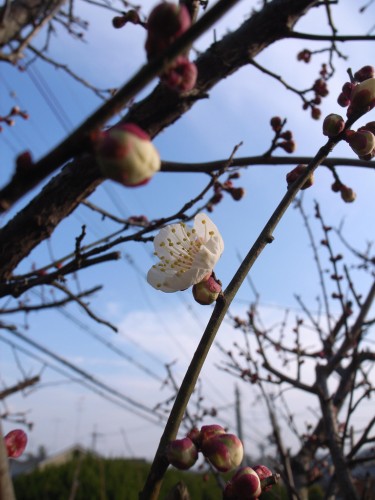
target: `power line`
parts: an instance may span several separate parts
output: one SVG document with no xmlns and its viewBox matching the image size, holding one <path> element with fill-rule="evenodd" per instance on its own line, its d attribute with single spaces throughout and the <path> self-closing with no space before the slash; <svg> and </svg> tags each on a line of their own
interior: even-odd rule
<svg viewBox="0 0 375 500">
<path fill-rule="evenodd" d="M 10 333 L 15 336 L 51 357 L 57 361 L 70 369 L 95 385 L 124 401 L 141 410 L 154 416 L 156 414 L 155 410 L 140 403 L 104 383 L 89 373 L 78 367 L 64 358 L 58 355 L 35 341 L 32 340 L 13 328 L 6 328 Z"/>
<path fill-rule="evenodd" d="M 9 345 L 13 348 L 21 352 L 34 359 L 56 372 L 64 376 L 74 383 L 77 383 L 87 388 L 101 397 L 105 399 L 119 407 L 126 410 L 131 413 L 138 416 L 143 419 L 156 425 L 161 426 L 161 423 L 150 419 L 150 418 L 131 408 L 130 408 L 122 402 L 117 400 L 106 394 L 98 388 L 94 387 L 84 380 L 72 377 L 71 375 L 61 368 L 52 364 L 45 359 L 29 351 L 23 347 L 16 344 L 8 339 L 4 338 L 0 333 L 0 341 L 1 341 Z"/>
</svg>

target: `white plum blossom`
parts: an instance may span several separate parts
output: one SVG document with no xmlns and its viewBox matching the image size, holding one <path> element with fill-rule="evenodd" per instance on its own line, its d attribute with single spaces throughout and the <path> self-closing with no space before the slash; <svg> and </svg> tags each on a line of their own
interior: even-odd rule
<svg viewBox="0 0 375 500">
<path fill-rule="evenodd" d="M 167 293 L 184 290 L 210 276 L 216 263 L 224 250 L 224 242 L 216 226 L 206 214 L 200 213 L 195 216 L 193 228 L 182 222 L 176 224 L 172 224 L 161 229 L 154 239 L 155 254 L 161 261 L 149 270 L 147 277 L 148 282 L 155 288 Z"/>
</svg>

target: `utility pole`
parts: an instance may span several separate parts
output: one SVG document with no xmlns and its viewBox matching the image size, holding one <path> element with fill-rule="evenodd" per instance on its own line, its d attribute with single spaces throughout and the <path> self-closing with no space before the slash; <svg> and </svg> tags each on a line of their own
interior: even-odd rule
<svg viewBox="0 0 375 500">
<path fill-rule="evenodd" d="M 235 409 L 236 419 L 237 435 L 239 439 L 240 439 L 242 443 L 244 442 L 243 437 L 242 421 L 241 408 L 240 392 L 237 383 L 235 386 Z M 244 457 L 243 461 L 245 458 L 245 450 L 244 453 Z"/>
</svg>

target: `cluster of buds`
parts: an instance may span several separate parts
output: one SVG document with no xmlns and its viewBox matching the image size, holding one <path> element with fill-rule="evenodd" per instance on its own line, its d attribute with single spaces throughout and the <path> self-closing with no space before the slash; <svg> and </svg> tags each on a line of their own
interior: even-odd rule
<svg viewBox="0 0 375 500">
<path fill-rule="evenodd" d="M 16 458 L 20 457 L 23 453 L 26 447 L 27 443 L 27 435 L 23 430 L 19 429 L 14 429 L 4 436 L 4 441 L 7 454 L 8 458 Z"/>
<path fill-rule="evenodd" d="M 149 60 L 162 54 L 168 47 L 171 44 L 189 28 L 191 24 L 191 20 L 189 12 L 187 8 L 183 3 L 180 5 L 166 2 L 158 5 L 153 9 L 148 18 L 147 29 L 148 33 L 145 45 L 147 56 Z M 178 92 L 188 92 L 194 88 L 197 78 L 197 68 L 195 64 L 189 61 L 188 57 L 184 55 L 179 55 L 161 75 L 161 81 L 170 88 Z"/>
<path fill-rule="evenodd" d="M 159 153 L 153 145 L 148 134 L 135 124 L 129 123 L 117 125 L 104 132 L 100 133 L 94 140 L 94 147 L 98 164 L 104 176 L 129 187 L 133 187 L 146 184 L 157 171 L 160 170 L 161 163 Z"/>
<path fill-rule="evenodd" d="M 347 130 L 345 139 L 353 150 L 359 157 L 360 159 L 368 161 L 372 159 L 375 155 L 375 121 L 372 121 L 361 127 L 356 131 L 351 130 Z"/>
<path fill-rule="evenodd" d="M 198 283 L 193 285 L 192 291 L 195 301 L 201 305 L 210 305 L 214 303 L 218 298 L 222 291 L 222 283 L 216 277 L 213 271 L 210 276 Z"/>
<path fill-rule="evenodd" d="M 269 468 L 263 465 L 258 465 L 251 467 L 247 466 L 240 468 L 226 485 L 223 494 L 223 500 L 247 500 L 259 498 L 261 494 L 271 489 L 273 484 L 277 482 L 279 478 L 278 475 L 273 475 Z"/>
<path fill-rule="evenodd" d="M 288 188 L 298 179 L 306 172 L 307 166 L 302 164 L 300 164 L 297 166 L 291 171 L 286 175 L 286 179 Z M 314 177 L 312 172 L 301 187 L 302 191 L 312 186 L 314 182 Z"/>
<path fill-rule="evenodd" d="M 119 29 L 123 27 L 128 23 L 130 23 L 136 25 L 140 24 L 143 25 L 143 24 L 140 18 L 138 11 L 134 9 L 132 9 L 128 11 L 123 13 L 123 15 L 119 16 L 115 16 L 112 20 L 112 24 L 114 28 Z"/>
<path fill-rule="evenodd" d="M 348 107 L 347 112 L 347 117 L 354 113 L 364 114 L 375 107 L 375 67 L 367 65 L 363 67 L 354 74 L 353 80 L 344 84 L 341 92 L 338 98 L 338 104 L 343 107 Z"/>
<path fill-rule="evenodd" d="M 166 456 L 169 462 L 178 469 L 186 470 L 197 462 L 199 452 L 220 472 L 228 472 L 236 468 L 241 464 L 243 457 L 243 444 L 235 434 L 228 434 L 222 426 L 215 424 L 210 425 L 202 426 L 200 430 L 196 428 L 192 429 L 185 438 L 172 441 L 168 444 L 166 451 Z"/>
<path fill-rule="evenodd" d="M 0 116 L 0 122 L 2 122 L 9 126 L 13 126 L 15 125 L 15 121 L 13 117 L 18 116 L 26 120 L 30 118 L 27 112 L 23 111 L 17 106 L 13 106 L 8 114 L 4 116 Z M 0 124 L 0 132 L 3 130 Z"/>
<path fill-rule="evenodd" d="M 315 80 L 315 81 L 311 89 L 314 93 L 314 97 L 310 100 L 305 100 L 303 107 L 304 110 L 310 109 L 312 118 L 318 120 L 321 116 L 321 111 L 319 107 L 318 107 L 321 103 L 323 98 L 327 96 L 329 92 L 327 84 L 328 73 L 326 64 L 322 64 L 319 78 Z M 300 59 L 308 63 L 312 54 L 308 51 L 303 51 L 298 55 L 300 55 Z"/>
<path fill-rule="evenodd" d="M 294 152 L 296 148 L 296 144 L 293 138 L 293 134 L 290 130 L 282 131 L 285 124 L 286 120 L 282 120 L 279 116 L 275 116 L 271 118 L 270 123 L 272 129 L 275 133 L 274 146 L 272 147 L 272 151 L 278 147 L 282 148 L 285 151 L 290 154 Z M 278 139 L 283 139 L 279 142 Z"/>
<path fill-rule="evenodd" d="M 342 183 L 338 180 L 339 179 L 335 180 L 331 186 L 332 191 L 335 192 L 340 193 L 342 200 L 347 203 L 351 203 L 355 201 L 356 197 L 356 195 L 355 191 L 351 188 L 347 186 Z"/>
<path fill-rule="evenodd" d="M 242 187 L 237 187 L 233 185 L 233 180 L 237 179 L 241 176 L 239 172 L 235 172 L 230 174 L 225 182 L 216 181 L 213 188 L 214 192 L 213 196 L 209 200 L 206 208 L 208 212 L 212 212 L 215 205 L 219 204 L 222 200 L 225 192 L 229 194 L 234 201 L 240 201 L 245 195 L 245 189 Z"/>
</svg>

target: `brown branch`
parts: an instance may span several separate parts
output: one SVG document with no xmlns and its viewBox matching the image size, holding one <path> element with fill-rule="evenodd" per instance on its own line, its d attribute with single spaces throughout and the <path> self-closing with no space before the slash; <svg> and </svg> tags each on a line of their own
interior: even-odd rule
<svg viewBox="0 0 375 500">
<path fill-rule="evenodd" d="M 52 282 L 51 285 L 63 292 L 68 296 L 70 301 L 76 302 L 79 306 L 83 308 L 86 313 L 93 319 L 97 322 L 104 325 L 108 327 L 117 333 L 118 329 L 114 325 L 107 321 L 102 319 L 95 314 L 89 307 L 89 306 L 80 299 L 79 296 L 73 293 L 67 288 L 63 286 L 56 282 Z"/>
<path fill-rule="evenodd" d="M 63 276 L 70 274 L 78 270 L 112 260 L 118 260 L 121 256 L 119 252 L 114 252 L 102 255 L 95 258 L 83 258 L 83 256 L 79 259 L 75 259 L 59 269 L 48 274 L 28 279 L 21 278 L 17 280 L 1 284 L 0 285 L 0 297 L 11 295 L 14 297 L 18 297 L 26 291 L 38 285 L 43 285 L 52 284 L 62 279 Z"/>
<path fill-rule="evenodd" d="M 0 314 L 7 314 L 23 312 L 28 313 L 30 312 L 43 310 L 45 309 L 61 307 L 72 301 L 69 297 L 64 299 L 36 305 L 28 305 L 24 303 L 19 303 L 17 307 L 7 308 L 0 309 Z M 102 286 L 97 286 L 93 288 L 77 294 L 79 298 L 88 296 L 93 294 L 102 289 Z"/>
<path fill-rule="evenodd" d="M 194 41 L 208 29 L 240 0 L 218 0 L 220 1 L 195 23 L 160 56 L 152 60 L 141 68 L 112 98 L 105 103 L 56 147 L 27 170 L 16 170 L 9 184 L 0 191 L 0 211 L 6 211 L 20 198 L 63 164 L 73 157 L 91 149 L 90 133 L 105 125 L 107 121 L 121 111 L 131 99 L 147 85 L 179 54 L 187 49 L 190 45 Z M 172 96 L 171 101 L 182 98 L 171 91 L 163 89 L 165 94 Z M 189 94 L 184 96 L 185 101 L 191 99 L 191 94 L 197 93 L 193 91 Z"/>
<path fill-rule="evenodd" d="M 0 394 L 0 400 L 4 399 L 10 395 L 23 390 L 24 389 L 39 382 L 41 377 L 37 376 L 33 376 L 35 377 L 27 378 L 15 385 L 1 391 Z"/>
<path fill-rule="evenodd" d="M 265 156 L 238 157 L 234 159 L 231 165 L 233 167 L 239 167 L 262 166 L 266 165 L 271 166 L 307 164 L 312 160 L 312 157 L 304 156 Z M 202 163 L 190 163 L 163 161 L 161 171 L 168 172 L 211 173 L 216 171 L 222 167 L 226 160 L 221 159 Z M 367 161 L 354 158 L 349 158 L 327 157 L 322 163 L 322 165 L 331 168 L 337 166 L 359 167 L 375 169 L 375 162 Z"/>
</svg>

